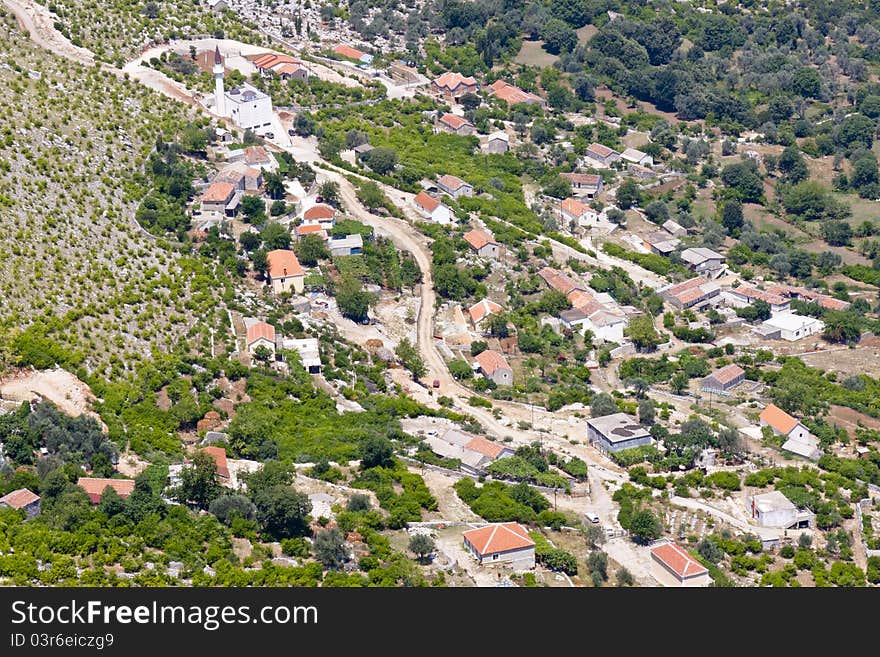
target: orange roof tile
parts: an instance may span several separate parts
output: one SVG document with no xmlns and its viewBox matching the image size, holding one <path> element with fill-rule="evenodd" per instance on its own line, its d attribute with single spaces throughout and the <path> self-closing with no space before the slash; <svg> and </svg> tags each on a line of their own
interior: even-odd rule
<svg viewBox="0 0 880 657">
<path fill-rule="evenodd" d="M 488 440 L 482 437 L 476 436 L 464 446 L 472 450 L 494 459 L 498 458 L 506 448 L 503 444 Z"/>
<path fill-rule="evenodd" d="M 324 232 L 324 228 L 319 224 L 311 224 L 309 225 L 301 225 L 296 227 L 295 230 L 297 236 L 303 236 L 309 234 L 315 234 Z"/>
<path fill-rule="evenodd" d="M 488 299 L 483 299 L 470 307 L 469 314 L 472 322 L 477 323 L 481 321 L 490 314 L 497 314 L 503 311 L 502 306 Z"/>
<path fill-rule="evenodd" d="M 445 113 L 440 119 L 440 123 L 441 122 L 456 130 L 466 125 L 472 125 L 470 122 L 460 116 L 449 113 Z"/>
<path fill-rule="evenodd" d="M 219 181 L 211 184 L 202 195 L 201 200 L 207 203 L 226 203 L 234 193 L 235 189 L 234 185 L 228 182 Z"/>
<path fill-rule="evenodd" d="M 682 579 L 706 573 L 709 571 L 686 551 L 675 543 L 667 543 L 653 547 L 650 551 L 653 558 L 665 565 Z"/>
<path fill-rule="evenodd" d="M 464 539 L 482 556 L 522 549 L 535 546 L 534 542 L 522 526 L 514 522 L 487 525 L 484 527 L 463 532 Z"/>
<path fill-rule="evenodd" d="M 260 339 L 265 339 L 272 343 L 275 343 L 276 332 L 273 326 L 263 321 L 259 321 L 249 326 L 246 333 L 247 344 L 250 345 Z"/>
<path fill-rule="evenodd" d="M 784 435 L 788 435 L 798 424 L 798 420 L 793 417 L 780 408 L 771 403 L 762 411 L 759 417 L 762 421 L 778 432 Z"/>
<path fill-rule="evenodd" d="M 709 375 L 719 383 L 726 384 L 744 374 L 744 369 L 734 363 L 732 363 L 717 370 Z"/>
<path fill-rule="evenodd" d="M 423 191 L 417 194 L 414 198 L 414 202 L 428 212 L 432 213 L 442 202 Z"/>
<path fill-rule="evenodd" d="M 245 160 L 247 164 L 257 164 L 271 161 L 270 157 L 265 149 L 260 146 L 250 146 L 245 148 Z"/>
<path fill-rule="evenodd" d="M 477 81 L 472 77 L 466 77 L 456 72 L 445 72 L 433 81 L 433 84 L 439 87 L 454 91 L 461 85 L 472 86 L 477 86 Z"/>
<path fill-rule="evenodd" d="M 445 174 L 438 179 L 438 185 L 454 191 L 467 184 L 465 181 L 453 175 Z"/>
<path fill-rule="evenodd" d="M 226 451 L 224 448 L 216 446 L 208 446 L 200 450 L 209 455 L 214 459 L 216 466 L 217 476 L 228 479 L 230 475 L 228 468 Z"/>
<path fill-rule="evenodd" d="M 490 350 L 486 350 L 477 355 L 475 359 L 483 371 L 490 376 L 496 371 L 500 369 L 511 369 L 503 355 L 496 351 Z"/>
<path fill-rule="evenodd" d="M 285 62 L 276 65 L 272 67 L 272 71 L 284 75 L 291 75 L 303 69 L 304 68 L 301 64 L 297 63 L 293 63 Z"/>
<path fill-rule="evenodd" d="M 592 208 L 573 198 L 568 198 L 559 203 L 558 208 L 567 214 L 576 217 L 581 217 Z"/>
<path fill-rule="evenodd" d="M 282 249 L 277 249 L 267 253 L 267 257 L 269 276 L 275 279 L 290 276 L 304 276 L 305 272 L 293 251 Z"/>
<path fill-rule="evenodd" d="M 40 499 L 40 496 L 26 488 L 22 488 L 11 492 L 0 498 L 0 505 L 5 505 L 13 509 L 21 509 Z"/>
<path fill-rule="evenodd" d="M 508 83 L 502 80 L 498 80 L 488 87 L 495 96 L 505 101 L 510 105 L 524 102 L 543 103 L 543 99 L 532 92 L 527 92 L 516 86 Z"/>
<path fill-rule="evenodd" d="M 581 290 L 586 291 L 586 286 L 583 284 L 550 267 L 545 267 L 538 271 L 538 275 L 547 283 L 547 285 L 566 295 L 575 290 Z"/>
<path fill-rule="evenodd" d="M 617 152 L 601 143 L 593 142 L 587 149 L 587 153 L 592 153 L 604 158 Z"/>
<path fill-rule="evenodd" d="M 769 292 L 790 297 L 803 298 L 817 303 L 821 306 L 827 309 L 838 310 L 843 310 L 849 307 L 851 303 L 809 289 L 783 284 L 775 284 L 767 288 Z"/>
<path fill-rule="evenodd" d="M 336 214 L 336 210 L 328 205 L 322 204 L 318 204 L 311 207 L 304 212 L 303 218 L 307 220 L 313 220 L 332 219 Z"/>
<path fill-rule="evenodd" d="M 107 487 L 113 488 L 118 493 L 120 497 L 126 498 L 133 492 L 135 485 L 135 481 L 130 479 L 119 479 L 80 477 L 77 482 L 77 485 L 84 489 L 93 503 L 98 503 L 102 494 Z"/>
<path fill-rule="evenodd" d="M 489 244 L 494 244 L 496 243 L 493 237 L 485 231 L 479 229 L 475 229 L 470 231 L 463 236 L 464 239 L 473 249 L 478 250 Z"/>
<path fill-rule="evenodd" d="M 601 180 L 601 176 L 597 174 L 588 174 L 573 172 L 560 173 L 561 177 L 568 180 L 574 184 L 598 186 Z"/>
<path fill-rule="evenodd" d="M 753 288 L 749 286 L 739 286 L 741 287 L 731 289 L 731 292 L 741 295 L 753 300 L 761 300 L 771 305 L 780 305 L 785 304 L 787 300 L 778 294 Z"/>
<path fill-rule="evenodd" d="M 363 57 L 366 53 L 345 44 L 341 44 L 333 47 L 333 52 L 344 57 L 356 60 L 358 60 Z"/>
<path fill-rule="evenodd" d="M 261 55 L 252 61 L 252 62 L 257 69 L 270 69 L 280 64 L 294 64 L 298 66 L 299 62 L 290 56 L 286 55 L 271 53 L 268 53 Z"/>
</svg>

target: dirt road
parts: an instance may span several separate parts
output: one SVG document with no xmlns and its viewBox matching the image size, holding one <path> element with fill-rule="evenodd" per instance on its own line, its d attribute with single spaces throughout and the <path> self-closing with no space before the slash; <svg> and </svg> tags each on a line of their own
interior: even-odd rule
<svg viewBox="0 0 880 657">
<path fill-rule="evenodd" d="M 55 16 L 48 8 L 38 4 L 33 0 L 3 0 L 5 5 L 15 17 L 20 27 L 27 32 L 33 42 L 41 47 L 66 58 L 88 65 L 95 64 L 95 59 L 93 53 L 87 49 L 74 45 L 54 27 Z"/>
</svg>

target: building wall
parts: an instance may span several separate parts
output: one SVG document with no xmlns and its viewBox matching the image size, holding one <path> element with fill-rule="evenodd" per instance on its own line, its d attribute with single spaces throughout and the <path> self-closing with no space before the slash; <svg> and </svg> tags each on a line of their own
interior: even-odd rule
<svg viewBox="0 0 880 657">
<path fill-rule="evenodd" d="M 725 384 L 723 384 L 718 381 L 711 375 L 705 379 L 702 385 L 703 389 L 708 390 L 717 390 L 726 391 L 737 385 L 745 379 L 745 372 Z"/>
<path fill-rule="evenodd" d="M 482 257 L 497 258 L 501 256 L 500 250 L 500 246 L 497 244 L 487 244 L 477 251 L 478 255 Z"/>
<path fill-rule="evenodd" d="M 304 276 L 286 276 L 288 277 L 270 278 L 274 294 L 280 294 L 292 290 L 297 294 L 301 294 L 304 289 Z"/>
<path fill-rule="evenodd" d="M 787 509 L 783 509 L 763 513 L 756 510 L 756 518 L 760 526 L 769 527 L 787 527 L 796 522 L 797 514 L 796 510 Z"/>
<path fill-rule="evenodd" d="M 596 337 L 608 342 L 622 343 L 624 338 L 624 330 L 626 326 L 625 321 L 599 327 L 586 320 L 585 326 L 593 332 Z"/>
<path fill-rule="evenodd" d="M 787 438 L 803 438 L 811 436 L 810 432 L 799 422 L 792 431 L 788 434 Z"/>
<path fill-rule="evenodd" d="M 248 346 L 249 352 L 253 354 L 260 345 L 264 346 L 269 349 L 274 353 L 275 351 L 275 344 L 269 340 L 261 337 L 256 340 Z"/>
<path fill-rule="evenodd" d="M 703 587 L 707 586 L 713 581 L 707 572 L 696 577 L 690 577 L 683 580 L 675 573 L 669 569 L 656 558 L 652 554 L 651 565 L 651 574 L 661 585 L 669 587 Z"/>
<path fill-rule="evenodd" d="M 450 209 L 444 205 L 440 205 L 431 213 L 430 218 L 434 223 L 442 224 L 443 225 L 453 223 L 452 215 Z"/>
<path fill-rule="evenodd" d="M 496 154 L 502 154 L 506 153 L 509 149 L 509 144 L 499 139 L 488 141 L 486 148 L 486 152 Z"/>
<path fill-rule="evenodd" d="M 231 117 L 236 125 L 244 129 L 255 129 L 270 126 L 273 119 L 271 99 L 267 97 L 250 102 L 244 103 L 239 103 L 233 102 L 227 99 L 227 104 L 230 108 L 231 112 Z"/>
<path fill-rule="evenodd" d="M 227 201 L 219 202 L 208 202 L 202 201 L 200 208 L 202 212 L 213 212 L 221 214 L 224 214 Z"/>
<path fill-rule="evenodd" d="M 648 445 L 652 444 L 652 439 L 650 435 L 619 442 L 615 443 L 611 443 L 607 438 L 588 423 L 588 440 L 596 446 L 601 452 L 617 452 L 626 449 Z"/>
<path fill-rule="evenodd" d="M 489 378 L 494 382 L 499 385 L 512 385 L 512 372 L 510 369 L 498 368 Z"/>
<path fill-rule="evenodd" d="M 785 329 L 781 329 L 780 334 L 781 338 L 790 341 L 795 341 L 821 332 L 820 323 L 814 322 L 795 331 Z"/>
<path fill-rule="evenodd" d="M 527 569 L 533 569 L 535 566 L 535 552 L 534 547 L 528 547 L 526 548 L 488 555 L 481 557 L 471 543 L 465 538 L 464 543 L 466 548 L 471 552 L 481 565 L 510 564 L 516 568 Z"/>
</svg>

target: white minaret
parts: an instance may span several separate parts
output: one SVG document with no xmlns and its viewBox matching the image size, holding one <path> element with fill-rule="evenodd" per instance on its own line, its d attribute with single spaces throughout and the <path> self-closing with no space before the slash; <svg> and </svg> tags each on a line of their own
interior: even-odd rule
<svg viewBox="0 0 880 657">
<path fill-rule="evenodd" d="M 221 116 L 226 116 L 225 94 L 224 85 L 224 69 L 218 43 L 215 50 L 213 72 L 215 79 L 215 112 Z"/>
</svg>

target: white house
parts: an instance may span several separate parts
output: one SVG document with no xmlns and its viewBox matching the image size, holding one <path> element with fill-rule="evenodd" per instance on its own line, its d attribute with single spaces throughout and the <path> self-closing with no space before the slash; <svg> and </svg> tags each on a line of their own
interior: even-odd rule
<svg viewBox="0 0 880 657">
<path fill-rule="evenodd" d="M 654 546 L 650 549 L 651 559 L 651 574 L 662 586 L 677 587 L 705 587 L 712 583 L 712 579 L 709 574 L 708 569 L 681 547 L 674 543 L 667 541 Z"/>
<path fill-rule="evenodd" d="M 761 427 L 768 426 L 772 429 L 775 435 L 785 436 L 787 440 L 783 445 L 782 449 L 810 459 L 817 460 L 821 454 L 819 447 L 819 441 L 801 422 L 772 403 L 763 409 L 759 417 Z"/>
<path fill-rule="evenodd" d="M 296 351 L 299 353 L 301 362 L 309 374 L 317 374 L 321 372 L 322 364 L 320 358 L 318 338 L 306 338 L 302 339 L 282 339 L 282 349 Z"/>
<path fill-rule="evenodd" d="M 684 249 L 681 254 L 681 258 L 689 268 L 698 274 L 712 278 L 717 278 L 721 273 L 725 259 L 723 255 L 717 253 L 710 249 L 702 247 Z"/>
<path fill-rule="evenodd" d="M 722 290 L 722 297 L 728 305 L 737 308 L 742 308 L 750 305 L 759 300 L 767 303 L 770 307 L 771 313 L 775 314 L 790 311 L 791 299 L 746 285 L 742 285 L 736 288 L 727 288 Z"/>
<path fill-rule="evenodd" d="M 252 356 L 261 345 L 270 351 L 274 360 L 276 349 L 276 332 L 274 326 L 262 321 L 256 321 L 249 325 L 246 332 L 247 349 Z"/>
<path fill-rule="evenodd" d="M 642 425 L 633 417 L 624 413 L 616 413 L 610 415 L 592 418 L 587 421 L 588 429 L 588 438 L 602 453 L 615 452 L 652 444 L 653 439 L 646 427 Z"/>
<path fill-rule="evenodd" d="M 439 200 L 422 191 L 417 194 L 414 198 L 414 204 L 420 214 L 431 221 L 443 225 L 447 225 L 453 223 L 453 217 L 451 209 Z"/>
<path fill-rule="evenodd" d="M 509 565 L 516 569 L 527 570 L 535 567 L 535 544 L 523 527 L 516 522 L 507 522 L 488 525 L 480 528 L 470 530 L 463 533 L 464 545 L 482 565 L 504 564 Z"/>
<path fill-rule="evenodd" d="M 653 165 L 653 157 L 635 148 L 626 148 L 620 155 L 621 159 L 631 163 L 645 167 L 649 167 Z"/>
<path fill-rule="evenodd" d="M 358 255 L 362 253 L 363 249 L 363 239 L 361 234 L 357 233 L 355 234 L 350 234 L 344 237 L 332 238 L 326 243 L 332 257 L 341 256 Z"/>
<path fill-rule="evenodd" d="M 574 332 L 581 333 L 585 330 L 590 330 L 596 338 L 609 342 L 621 343 L 624 339 L 624 331 L 628 323 L 626 317 L 620 314 L 614 313 L 600 304 L 596 303 L 569 309 L 561 312 L 559 316 L 563 324 Z"/>
<path fill-rule="evenodd" d="M 774 491 L 752 496 L 748 500 L 748 509 L 752 518 L 756 520 L 758 525 L 766 527 L 786 528 L 784 529 L 809 527 L 813 524 L 815 517 L 811 511 L 805 509 L 800 511 L 782 492 Z"/>
<path fill-rule="evenodd" d="M 766 339 L 781 339 L 789 341 L 796 341 L 800 339 L 821 333 L 824 329 L 824 324 L 821 320 L 811 317 L 799 315 L 795 313 L 785 313 L 776 315 L 765 321 L 753 330 Z"/>
<path fill-rule="evenodd" d="M 241 87 L 225 92 L 225 107 L 228 115 L 239 128 L 250 129 L 257 132 L 263 132 L 272 125 L 274 115 L 271 98 L 266 94 L 246 82 Z"/>
</svg>

